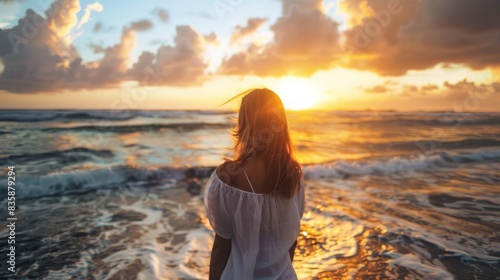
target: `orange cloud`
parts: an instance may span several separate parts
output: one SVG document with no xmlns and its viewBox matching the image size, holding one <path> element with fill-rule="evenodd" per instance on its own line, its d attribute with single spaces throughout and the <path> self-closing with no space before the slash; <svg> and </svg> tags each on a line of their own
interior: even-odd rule
<svg viewBox="0 0 500 280">
<path fill-rule="evenodd" d="M 224 59 L 220 68 L 220 74 L 235 75 L 281 76 L 292 75 L 309 76 L 320 70 L 330 69 L 335 66 L 371 71 L 383 75 L 404 75 L 410 70 L 421 70 L 431 68 L 441 63 L 463 64 L 473 69 L 482 69 L 500 66 L 500 42 L 496 39 L 500 37 L 500 2 L 495 0 L 472 1 L 466 0 L 444 0 L 440 1 L 428 0 L 348 0 L 341 2 L 341 9 L 349 15 L 350 27 L 341 34 L 338 33 L 338 24 L 323 13 L 322 0 L 282 0 L 282 16 L 270 27 L 275 39 L 265 46 L 251 45 L 245 49 Z M 233 36 L 237 38 L 240 32 L 238 27 Z"/>
<path fill-rule="evenodd" d="M 339 40 L 338 23 L 323 14 L 322 0 L 290 0 L 282 2 L 282 16 L 270 27 L 274 35 L 274 40 L 262 48 L 252 44 L 245 50 L 224 59 L 220 68 L 220 73 L 224 74 L 235 75 L 255 74 L 261 76 L 299 75 L 304 76 L 311 75 L 321 69 L 328 69 L 332 66 L 332 62 L 336 60 L 339 51 L 338 44 Z M 234 36 L 238 36 L 241 31 L 237 30 Z"/>
<path fill-rule="evenodd" d="M 464 0 L 446 0 L 438 1 L 430 0 L 412 1 L 390 0 L 346 0 L 347 6 L 354 7 L 365 1 L 373 12 L 372 16 L 363 18 L 359 24 L 345 32 L 347 47 L 351 52 L 350 60 L 342 65 L 358 69 L 370 70 L 383 75 L 403 75 L 409 70 L 418 70 L 430 68 L 440 63 L 452 63 L 463 64 L 474 69 L 482 69 L 500 64 L 500 43 L 497 39 L 500 35 L 500 18 L 498 14 L 500 10 L 500 2 L 495 0 L 472 1 Z"/>
<path fill-rule="evenodd" d="M 417 97 L 421 98 L 427 95 L 428 101 L 438 99 L 456 102 L 471 102 L 468 100 L 476 100 L 473 102 L 492 102 L 491 100 L 500 100 L 500 83 L 493 81 L 485 83 L 476 83 L 464 79 L 455 83 L 445 81 L 442 85 L 430 84 L 419 86 L 408 84 L 401 85 L 399 88 L 399 93 L 390 95 L 393 97 L 395 96 L 408 97 Z M 390 83 L 386 82 L 385 83 L 364 89 L 364 92 L 369 93 L 382 94 L 391 92 L 396 93 L 398 87 L 393 86 L 389 87 Z"/>
<path fill-rule="evenodd" d="M 495 68 L 497 74 L 500 67 L 500 16 L 500 2 L 496 0 L 469 1 L 463 0 L 344 0 L 341 9 L 350 15 L 349 25 L 345 31 L 339 31 L 339 23 L 325 13 L 323 0 L 282 0 L 282 14 L 270 27 L 273 37 L 269 43 L 245 45 L 242 49 L 223 58 L 218 73 L 224 75 L 250 75 L 280 77 L 289 75 L 310 76 L 320 70 L 326 70 L 339 66 L 375 72 L 381 75 L 404 75 L 407 71 L 431 68 L 441 63 L 460 64 L 473 69 Z M 144 52 L 131 68 L 130 56 L 135 43 L 135 33 L 153 28 L 150 20 L 135 21 L 123 29 L 120 43 L 110 47 L 92 46 L 95 52 L 103 53 L 103 58 L 94 62 L 84 62 L 78 51 L 71 43 L 71 31 L 88 20 L 92 11 L 101 10 L 102 6 L 91 4 L 78 22 L 77 14 L 81 8 L 78 0 L 58 0 L 53 2 L 43 17 L 29 8 L 15 27 L 0 30 L 0 89 L 18 93 L 115 86 L 126 80 L 134 80 L 143 85 L 191 86 L 200 84 L 207 80 L 207 63 L 205 56 L 208 45 L 217 43 L 217 36 L 200 34 L 190 26 L 177 26 L 174 44 L 160 47 L 156 52 Z M 255 33 L 266 21 L 261 18 L 249 18 L 246 26 L 237 26 L 231 37 L 233 42 Z M 168 21 L 168 13 L 163 10 L 155 10 L 162 21 Z M 373 87 L 366 92 L 383 92 L 382 88 Z M 94 30 L 102 30 L 102 24 L 96 23 Z M 435 90 L 434 85 L 428 85 L 427 92 Z"/>
<path fill-rule="evenodd" d="M 267 20 L 268 19 L 262 18 L 249 18 L 246 26 L 237 26 L 235 31 L 234 32 L 231 37 L 231 40 L 233 43 L 253 33 L 263 25 Z"/>
<path fill-rule="evenodd" d="M 367 93 L 371 93 L 376 94 L 385 93 L 389 91 L 389 90 L 385 84 L 383 85 L 378 85 L 370 88 L 366 88 L 364 91 Z"/>
</svg>

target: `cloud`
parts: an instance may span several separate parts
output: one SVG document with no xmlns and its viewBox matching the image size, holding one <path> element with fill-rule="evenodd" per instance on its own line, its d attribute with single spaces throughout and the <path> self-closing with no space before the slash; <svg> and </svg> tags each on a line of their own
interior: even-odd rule
<svg viewBox="0 0 500 280">
<path fill-rule="evenodd" d="M 27 93 L 52 92 L 70 89 L 85 89 L 115 87 L 125 81 L 135 80 L 144 85 L 190 86 L 203 83 L 206 79 L 207 64 L 204 57 L 206 45 L 218 42 L 216 34 L 202 35 L 189 26 L 177 26 L 174 45 L 161 45 L 155 53 L 143 52 L 136 63 L 132 64 L 131 54 L 136 42 L 136 32 L 148 30 L 154 25 L 148 20 L 134 21 L 122 29 L 121 37 L 119 43 L 107 47 L 91 44 L 90 46 L 94 53 L 102 54 L 102 58 L 96 61 L 84 62 L 79 53 L 68 38 L 72 29 L 89 19 L 77 20 L 76 14 L 80 9 L 77 1 L 55 1 L 46 12 L 46 18 L 28 9 L 25 14 L 13 28 L 0 30 L 0 57 L 3 70 L 0 75 L 0 89 L 15 93 Z M 98 31 L 103 29 L 102 24 L 93 27 Z M 95 7 L 87 10 L 95 10 Z"/>
<path fill-rule="evenodd" d="M 100 3 L 96 2 L 93 3 L 88 5 L 87 5 L 84 11 L 84 13 L 82 17 L 78 23 L 76 27 L 77 28 L 79 29 L 80 28 L 90 20 L 90 18 L 92 11 L 101 12 L 103 11 L 103 7 Z"/>
<path fill-rule="evenodd" d="M 491 98 L 500 98 L 500 82 L 476 83 L 463 78 L 463 80 L 453 83 L 446 81 L 442 84 L 442 90 L 438 92 L 436 90 L 440 89 L 439 85 L 429 84 L 418 88 L 414 86 L 406 86 L 407 89 L 413 89 L 411 93 L 422 95 L 427 95 L 429 91 L 434 92 L 433 96 L 441 96 L 450 101 L 461 102 L 470 102 L 470 100 L 476 100 L 473 102 L 487 102 Z"/>
<path fill-rule="evenodd" d="M 428 69 L 440 64 L 458 64 L 475 69 L 500 68 L 500 18 L 497 14 L 500 10 L 500 2 L 496 0 L 482 0 L 478 1 L 462 0 L 347 0 L 340 2 L 340 10 L 348 15 L 348 23 L 345 30 L 339 33 L 339 24 L 330 17 L 325 15 L 323 0 L 282 0 L 282 15 L 272 25 L 273 40 L 265 46 L 247 45 L 242 49 L 225 57 L 218 73 L 230 75 L 284 76 L 289 75 L 309 76 L 319 71 L 339 66 L 373 72 L 388 76 L 403 76 L 410 70 L 421 70 Z M 248 32 L 254 31 L 259 22 L 249 22 L 245 27 L 237 26 L 232 35 L 233 42 Z"/>
<path fill-rule="evenodd" d="M 234 32 L 231 37 L 231 42 L 235 42 L 253 33 L 263 25 L 267 20 L 268 19 L 262 18 L 249 18 L 246 26 L 238 26 L 236 27 Z"/>
<path fill-rule="evenodd" d="M 0 30 L 0 55 L 4 69 L 0 76 L 0 88 L 15 92 L 30 92 L 48 90 L 55 88 L 64 81 L 65 74 L 71 66 L 71 62 L 79 58 L 78 52 L 71 44 L 70 30 L 77 24 L 76 13 L 80 10 L 79 1 L 54 1 L 45 13 L 46 19 L 29 8 L 26 12 L 24 17 L 20 19 L 17 25 L 9 29 Z"/>
<path fill-rule="evenodd" d="M 45 11 L 47 17 L 47 21 L 46 26 L 58 37 L 53 40 L 62 41 L 69 45 L 72 42 L 71 31 L 78 23 L 77 14 L 80 10 L 80 4 L 78 0 L 70 0 L 66 1 L 62 0 L 59 0 L 52 3 L 49 9 Z"/>
<path fill-rule="evenodd" d="M 114 29 L 112 26 L 107 27 L 100 21 L 98 22 L 96 22 L 93 27 L 93 32 L 108 32 Z"/>
<path fill-rule="evenodd" d="M 419 94 L 423 94 L 417 86 L 413 85 L 403 85 L 403 92 L 400 94 L 405 95 L 410 95 Z"/>
<path fill-rule="evenodd" d="M 500 19 L 497 15 L 500 10 L 500 2 L 496 0 L 417 0 L 346 0 L 341 2 L 341 9 L 350 16 L 348 24 L 339 31 L 339 23 L 325 13 L 324 0 L 282 0 L 282 13 L 275 22 L 269 22 L 273 39 L 266 43 L 233 44 L 242 48 L 223 57 L 218 73 L 224 75 L 250 75 L 278 77 L 287 75 L 310 76 L 319 71 L 341 66 L 393 76 L 404 75 L 407 71 L 431 68 L 438 64 L 461 65 L 475 69 L 493 68 L 500 69 Z M 126 80 L 135 80 L 142 84 L 181 86 L 199 85 L 207 79 L 207 64 L 204 55 L 211 50 L 206 47 L 219 41 L 215 33 L 204 35 L 188 26 L 178 26 L 173 45 L 161 45 L 155 52 L 144 52 L 133 65 L 130 56 L 136 40 L 136 32 L 150 30 L 154 24 L 147 19 L 132 22 L 122 30 L 120 43 L 112 46 L 91 46 L 92 50 L 102 56 L 98 61 L 85 62 L 73 44 L 74 32 L 90 21 L 91 13 L 102 10 L 102 5 L 96 2 L 85 7 L 80 21 L 77 16 L 81 8 L 78 0 L 56 0 L 42 16 L 29 9 L 16 25 L 8 28 L 0 29 L 0 88 L 15 92 L 37 92 L 64 89 L 71 89 L 115 86 Z M 410 86 L 386 84 L 364 89 L 367 93 L 393 92 L 396 86 L 407 92 L 434 93 L 442 89 L 455 99 L 470 95 L 465 88 L 469 80 L 462 84 L 452 83 L 437 85 L 430 84 L 414 88 Z M 267 21 L 262 18 L 249 18 L 245 25 L 235 27 L 230 39 L 235 42 L 255 33 Z M 158 8 L 152 11 L 161 22 L 169 22 L 170 16 L 166 10 Z M 101 21 L 92 26 L 95 33 L 107 30 Z M 0 0 L 0 4 L 12 1 Z"/>
<path fill-rule="evenodd" d="M 491 81 L 482 83 L 474 82 L 464 79 L 457 82 L 444 81 L 441 85 L 435 84 L 428 84 L 419 86 L 411 84 L 395 84 L 394 82 L 388 81 L 372 87 L 364 88 L 364 93 L 386 96 L 391 96 L 391 98 L 402 98 L 402 100 L 413 100 L 420 104 L 424 101 L 428 103 L 441 103 L 446 102 L 450 107 L 458 104 L 459 106 L 468 106 L 472 104 L 475 106 L 482 104 L 483 107 L 489 106 L 489 103 L 500 101 L 500 82 Z"/>
<path fill-rule="evenodd" d="M 273 41 L 262 47 L 251 45 L 245 50 L 224 59 L 220 68 L 220 73 L 234 75 L 254 74 L 260 76 L 277 76 L 292 75 L 309 76 L 321 69 L 328 69 L 332 66 L 332 62 L 336 60 L 338 53 L 338 44 L 339 40 L 338 23 L 323 14 L 323 5 L 321 0 L 283 0 L 282 5 L 282 15 L 271 27 L 274 37 Z M 242 28 L 238 28 L 233 36 L 238 37 Z"/>
<path fill-rule="evenodd" d="M 130 71 L 130 75 L 142 85 L 151 85 L 188 86 L 201 84 L 206 79 L 205 72 L 207 65 L 204 59 L 204 48 L 207 42 L 205 36 L 201 35 L 189 26 L 176 26 L 176 35 L 174 41 L 174 46 L 160 46 L 156 54 L 149 52 L 143 52 Z"/>
<path fill-rule="evenodd" d="M 148 20 L 139 20 L 141 21 L 132 22 L 130 27 L 136 31 L 146 31 L 152 28 L 153 26 L 152 22 Z"/>
<path fill-rule="evenodd" d="M 439 89 L 439 87 L 437 85 L 429 84 L 428 85 L 422 86 L 422 90 L 425 92 L 429 91 L 433 91 Z"/>
<path fill-rule="evenodd" d="M 443 85 L 444 89 L 443 91 L 446 97 L 451 100 L 458 101 L 467 99 L 468 97 L 472 97 L 476 96 L 482 99 L 481 97 L 489 97 L 491 94 L 500 92 L 500 83 L 494 82 L 487 84 L 483 83 L 479 84 L 464 79 L 456 83 L 444 82 Z"/>
<path fill-rule="evenodd" d="M 464 79 L 456 81 L 448 81 L 438 84 L 414 85 L 416 84 L 402 84 L 391 86 L 387 86 L 389 90 L 385 93 L 367 94 L 360 99 L 354 98 L 350 100 L 352 106 L 360 108 L 365 106 L 375 108 L 392 108 L 398 110 L 414 110 L 417 108 L 429 110 L 452 110 L 457 112 L 492 111 L 498 111 L 498 104 L 500 104 L 500 82 L 496 82 L 491 80 L 486 80 L 481 82 Z M 381 83 L 377 87 L 382 87 L 388 83 Z"/>
<path fill-rule="evenodd" d="M 65 89 L 73 89 L 107 87 L 114 86 L 122 82 L 126 75 L 132 49 L 135 43 L 135 30 L 140 28 L 132 25 L 123 29 L 120 43 L 110 47 L 98 49 L 96 45 L 94 51 L 101 52 L 105 55 L 100 61 L 84 63 L 80 55 L 69 39 L 68 35 L 77 23 L 76 13 L 80 10 L 78 1 L 55 1 L 45 13 L 46 19 L 29 8 L 17 25 L 10 29 L 0 30 L 0 57 L 4 68 L 0 76 L 0 88 L 15 93 L 28 93 L 57 91 Z"/>
<path fill-rule="evenodd" d="M 169 15 L 168 11 L 165 10 L 161 8 L 157 8 L 152 11 L 152 14 L 155 14 L 161 22 L 166 23 L 168 23 L 170 19 L 170 15 Z"/>
<path fill-rule="evenodd" d="M 93 52 L 97 54 L 98 53 L 104 53 L 105 49 L 104 47 L 94 44 L 90 44 L 89 47 L 91 48 Z"/>
<path fill-rule="evenodd" d="M 218 43 L 218 39 L 217 35 L 213 32 L 208 35 L 205 35 L 204 38 L 206 42 L 211 43 Z"/>
<path fill-rule="evenodd" d="M 465 79 L 460 81 L 446 82 L 439 84 L 430 84 L 417 86 L 410 84 L 402 85 L 398 92 L 392 92 L 387 95 L 381 95 L 373 96 L 368 104 L 373 105 L 377 104 L 385 107 L 390 103 L 392 108 L 396 108 L 399 110 L 415 110 L 415 108 L 425 108 L 429 110 L 451 110 L 464 113 L 478 111 L 498 111 L 498 106 L 495 104 L 500 104 L 500 83 L 492 81 L 478 82 L 473 82 Z M 426 91 L 425 88 L 430 86 L 434 87 L 432 91 Z"/>
<path fill-rule="evenodd" d="M 376 85 L 376 86 L 369 88 L 367 88 L 363 91 L 367 93 L 376 94 L 385 93 L 389 91 L 389 90 L 386 85 Z"/>
<path fill-rule="evenodd" d="M 98 32 L 102 30 L 103 28 L 103 23 L 101 22 L 97 22 L 94 24 L 93 31 L 94 32 Z"/>
<path fill-rule="evenodd" d="M 467 81 L 467 79 L 465 79 L 454 84 L 453 84 L 447 81 L 442 84 L 447 88 L 451 90 L 464 90 L 468 91 L 469 90 L 475 86 L 475 83 Z"/>
<path fill-rule="evenodd" d="M 136 41 L 135 31 L 138 27 L 133 24 L 129 27 L 123 28 L 120 42 L 113 46 L 103 49 L 104 55 L 103 59 L 99 63 L 97 68 L 93 70 L 91 80 L 93 84 L 105 86 L 108 85 L 116 85 L 125 79 L 125 76 L 128 69 L 128 65 L 130 62 L 130 56 Z"/>
<path fill-rule="evenodd" d="M 463 64 L 474 69 L 483 69 L 488 67 L 500 65 L 500 40 L 500 18 L 497 14 L 500 10 L 500 2 L 495 0 L 470 1 L 466 0 L 440 0 L 403 1 L 395 0 L 388 1 L 378 0 L 346 0 L 346 6 L 351 15 L 361 14 L 357 19 L 358 23 L 350 28 L 345 34 L 347 43 L 354 51 L 349 62 L 343 66 L 366 70 L 370 70 L 383 75 L 403 75 L 409 70 L 418 70 L 430 68 L 441 63 Z M 360 7 L 364 6 L 370 13 L 359 13 Z"/>
<path fill-rule="evenodd" d="M 444 90 L 444 94 L 447 99 L 463 106 L 473 106 L 477 107 L 483 104 L 492 102 L 494 103 L 499 101 L 500 95 L 500 82 L 482 83 L 480 84 L 468 81 L 469 80 L 465 79 L 455 83 L 443 82 Z"/>
</svg>

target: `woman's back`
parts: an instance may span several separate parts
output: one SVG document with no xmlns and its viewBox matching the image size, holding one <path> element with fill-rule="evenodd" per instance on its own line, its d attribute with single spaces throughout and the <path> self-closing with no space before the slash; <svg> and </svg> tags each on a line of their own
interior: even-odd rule
<svg viewBox="0 0 500 280">
<path fill-rule="evenodd" d="M 263 171 L 257 164 L 247 164 L 240 172 L 236 171 L 234 176 L 231 176 L 234 181 L 234 185 L 230 185 L 219 177 L 222 173 L 214 172 L 209 180 L 205 194 L 205 206 L 209 220 L 216 233 L 226 239 L 231 239 L 231 254 L 223 273 L 221 279 L 257 279 L 261 278 L 280 279 L 292 279 L 296 278 L 288 251 L 294 243 L 300 231 L 300 222 L 304 209 L 304 187 L 298 188 L 296 192 L 292 198 L 287 198 L 277 195 L 259 193 L 259 186 L 265 185 L 265 177 L 259 178 Z M 249 180 L 245 177 L 245 172 L 248 176 Z M 256 192 L 251 191 L 252 186 Z"/>
<path fill-rule="evenodd" d="M 266 188 L 265 190 L 267 170 L 265 161 L 257 158 L 252 160 L 248 160 L 244 163 L 234 162 L 227 162 L 221 165 L 217 170 L 218 177 L 225 183 L 241 190 L 249 192 L 252 192 L 252 188 L 257 193 L 266 193 Z"/>
</svg>

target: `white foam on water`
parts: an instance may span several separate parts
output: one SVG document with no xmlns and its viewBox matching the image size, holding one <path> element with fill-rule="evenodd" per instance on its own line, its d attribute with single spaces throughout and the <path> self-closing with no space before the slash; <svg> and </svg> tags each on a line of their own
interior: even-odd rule
<svg viewBox="0 0 500 280">
<path fill-rule="evenodd" d="M 450 280 L 454 279 L 453 275 L 448 272 L 445 267 L 440 264 L 435 264 L 424 261 L 426 260 L 421 259 L 414 255 L 408 254 L 402 254 L 398 252 L 386 252 L 383 254 L 393 259 L 388 264 L 394 267 L 395 266 L 400 266 L 405 267 L 410 270 L 416 271 L 423 279 Z"/>
<path fill-rule="evenodd" d="M 188 279 L 203 279 L 207 277 L 209 264 L 209 259 L 211 251 L 211 246 L 213 242 L 213 236 L 206 228 L 199 228 L 199 229 L 190 231 L 187 235 L 186 238 L 188 242 L 179 252 L 180 255 L 184 256 L 184 261 L 178 265 L 178 269 L 179 275 Z M 202 268 L 201 271 L 193 269 L 192 266 Z"/>
<path fill-rule="evenodd" d="M 500 151 L 489 151 L 470 153 L 451 154 L 446 152 L 430 155 L 422 154 L 412 157 L 404 157 L 400 156 L 388 159 L 373 160 L 360 162 L 340 161 L 333 163 L 329 163 L 309 165 L 303 167 L 304 176 L 309 179 L 334 178 L 344 178 L 347 176 L 361 176 L 387 174 L 400 177 L 412 175 L 411 172 L 422 171 L 438 168 L 449 167 L 465 162 L 476 162 L 481 163 L 500 159 Z"/>
<path fill-rule="evenodd" d="M 18 188 L 16 188 L 17 195 L 24 198 L 34 198 L 49 195 L 60 195 L 76 193 L 84 193 L 91 190 L 109 189 L 111 187 L 122 186 L 126 184 L 140 181 L 157 180 L 159 179 L 164 189 L 174 186 L 176 181 L 171 179 L 179 180 L 184 177 L 183 173 L 186 169 L 180 168 L 139 169 L 121 166 L 100 169 L 81 171 L 74 171 L 62 173 L 53 173 L 41 176 L 21 176 L 17 182 Z M 3 178 L 0 182 L 7 184 L 6 180 Z"/>
</svg>

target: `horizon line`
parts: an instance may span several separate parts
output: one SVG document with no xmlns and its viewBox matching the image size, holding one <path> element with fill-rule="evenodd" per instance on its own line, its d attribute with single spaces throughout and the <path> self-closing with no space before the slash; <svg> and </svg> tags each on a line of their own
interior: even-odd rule
<svg viewBox="0 0 500 280">
<path fill-rule="evenodd" d="M 54 108 L 0 108 L 0 111 L 16 111 L 14 110 L 23 111 L 33 110 L 46 111 L 226 111 L 236 111 L 233 109 L 196 109 L 192 108 L 184 109 L 179 108 L 177 109 L 170 108 L 138 109 L 120 109 L 98 108 Z M 441 110 L 429 110 L 423 109 L 411 110 L 389 109 L 374 109 L 370 108 L 364 109 L 334 109 L 314 108 L 312 109 L 304 109 L 298 110 L 290 109 L 286 109 L 286 111 L 293 112 L 307 111 L 320 112 L 330 111 L 347 112 L 367 112 L 371 111 L 376 112 L 445 112 L 468 113 L 500 113 L 500 111 L 461 111 L 452 109 L 448 110 L 445 109 Z"/>
</svg>

